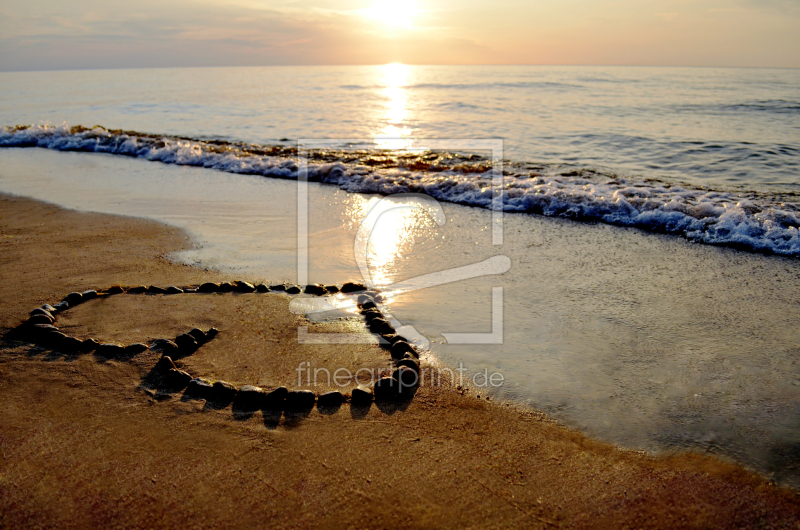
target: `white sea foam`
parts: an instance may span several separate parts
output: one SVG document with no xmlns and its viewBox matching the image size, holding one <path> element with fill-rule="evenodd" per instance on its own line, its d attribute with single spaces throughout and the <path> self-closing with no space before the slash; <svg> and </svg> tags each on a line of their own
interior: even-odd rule
<svg viewBox="0 0 800 530">
<path fill-rule="evenodd" d="M 559 165 L 544 165 L 532 170 L 513 166 L 501 177 L 505 211 L 529 213 L 640 228 L 649 231 L 679 235 L 701 243 L 736 246 L 748 250 L 800 257 L 800 208 L 797 197 L 759 194 L 754 192 L 705 189 L 650 179 L 621 178 L 587 169 L 567 172 Z M 297 177 L 300 165 L 297 158 L 286 148 L 279 149 L 112 131 L 97 127 L 93 129 L 45 126 L 8 128 L 0 131 L 0 147 L 40 147 L 65 151 L 83 151 L 133 156 L 170 164 L 197 166 L 233 173 L 292 179 Z M 322 162 L 309 162 L 308 180 L 330 183 L 350 192 L 389 194 L 412 192 L 425 193 L 438 200 L 488 208 L 492 207 L 492 181 L 496 170 L 473 165 L 467 173 L 460 168 L 414 171 L 401 167 L 377 168 L 355 162 L 331 161 L 330 155 Z"/>
</svg>

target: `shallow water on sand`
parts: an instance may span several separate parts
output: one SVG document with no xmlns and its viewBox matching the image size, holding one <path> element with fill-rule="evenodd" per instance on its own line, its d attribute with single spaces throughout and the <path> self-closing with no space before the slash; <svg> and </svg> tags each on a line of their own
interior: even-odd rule
<svg viewBox="0 0 800 530">
<path fill-rule="evenodd" d="M 427 336 L 435 353 L 452 366 L 465 363 L 468 378 L 485 370 L 503 374 L 505 383 L 490 394 L 530 404 L 587 433 L 625 446 L 656 450 L 690 448 L 729 456 L 785 483 L 800 485 L 800 367 L 796 364 L 800 354 L 800 261 L 689 243 L 681 239 L 622 228 L 517 214 L 504 215 L 502 245 L 493 245 L 490 211 L 443 203 L 446 222 L 438 226 L 424 210 L 401 209 L 384 215 L 376 225 L 368 259 L 375 283 L 391 292 L 391 284 L 434 272 L 481 262 L 494 256 L 507 256 L 512 263 L 508 272 L 391 295 L 388 307 L 396 318 Z M 232 269 L 251 279 L 297 280 L 297 187 L 296 183 L 95 154 L 60 153 L 34 149 L 0 150 L 0 190 L 79 209 L 146 217 L 185 228 L 199 246 L 175 257 L 198 266 Z M 309 185 L 309 281 L 340 282 L 360 276 L 354 257 L 354 236 L 374 196 L 347 193 L 328 185 Z M 446 344 L 442 333 L 493 332 L 492 288 L 502 287 L 502 344 Z"/>
</svg>

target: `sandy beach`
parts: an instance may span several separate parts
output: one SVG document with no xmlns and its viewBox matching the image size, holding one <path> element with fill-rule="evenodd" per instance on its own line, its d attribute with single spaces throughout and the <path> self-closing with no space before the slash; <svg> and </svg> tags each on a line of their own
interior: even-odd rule
<svg viewBox="0 0 800 530">
<path fill-rule="evenodd" d="M 800 499 L 795 492 L 775 486 L 742 468 L 698 453 L 655 457 L 613 448 L 558 425 L 541 413 L 487 400 L 448 385 L 422 387 L 408 406 L 392 412 L 372 406 L 366 414 L 354 414 L 346 403 L 335 414 L 323 415 L 315 408 L 308 417 L 277 423 L 259 413 L 236 419 L 229 408 L 216 409 L 177 394 L 163 400 L 141 385 L 159 357 L 150 350 L 125 361 L 99 359 L 95 355 L 65 354 L 22 342 L 14 331 L 35 307 L 60 301 L 66 293 L 118 285 L 189 285 L 237 278 L 168 262 L 165 256 L 190 244 L 185 235 L 175 229 L 140 219 L 76 212 L 18 197 L 0 196 L 1 283 L 0 420 L 0 525 L 4 527 L 354 527 L 443 527 L 790 528 L 800 523 Z M 289 313 L 287 294 L 182 295 L 127 295 L 85 303 L 59 317 L 58 326 L 70 335 L 126 344 L 173 336 L 195 327 L 218 327 L 219 337 L 178 365 L 190 373 L 237 384 L 291 385 L 298 361 L 307 360 L 322 366 L 386 366 L 387 353 L 373 345 L 299 345 L 296 339 L 300 317 Z M 325 331 L 328 325 L 358 327 L 352 322 L 309 324 L 311 332 Z"/>
</svg>

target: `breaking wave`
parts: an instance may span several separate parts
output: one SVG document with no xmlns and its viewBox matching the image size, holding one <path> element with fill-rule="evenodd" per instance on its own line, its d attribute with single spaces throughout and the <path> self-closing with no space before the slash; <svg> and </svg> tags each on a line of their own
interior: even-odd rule
<svg viewBox="0 0 800 530">
<path fill-rule="evenodd" d="M 364 148 L 340 148 L 307 151 L 307 176 L 309 180 L 332 184 L 350 192 L 392 194 L 408 192 L 425 193 L 438 200 L 493 209 L 502 206 L 505 211 L 529 213 L 640 228 L 648 231 L 678 235 L 699 243 L 731 246 L 750 251 L 800 257 L 800 194 L 715 189 L 653 179 L 623 177 L 596 169 L 556 164 L 522 164 L 505 162 L 502 172 L 486 158 L 476 154 L 420 150 L 399 152 Z M 39 147 L 63 151 L 93 152 L 137 157 L 169 164 L 196 166 L 233 173 L 290 179 L 297 178 L 302 166 L 297 147 L 269 146 L 148 134 L 95 127 L 16 126 L 4 128 L 0 133 L 0 147 Z M 495 194 L 493 186 L 501 183 L 502 194 Z"/>
</svg>

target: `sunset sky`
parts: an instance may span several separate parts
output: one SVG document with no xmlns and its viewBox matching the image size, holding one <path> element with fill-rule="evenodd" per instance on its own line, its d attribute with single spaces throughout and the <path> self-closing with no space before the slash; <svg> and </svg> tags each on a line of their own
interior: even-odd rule
<svg viewBox="0 0 800 530">
<path fill-rule="evenodd" d="M 241 0 L 229 2 L 210 0 L 144 0 L 124 3 L 105 0 L 0 0 L 0 70 L 29 70 L 138 67 L 315 64 L 379 64 L 398 62 L 410 64 L 558 64 L 800 67 L 800 0 L 628 0 L 606 1 L 578 0 L 419 0 L 401 3 L 384 0 Z"/>
</svg>

